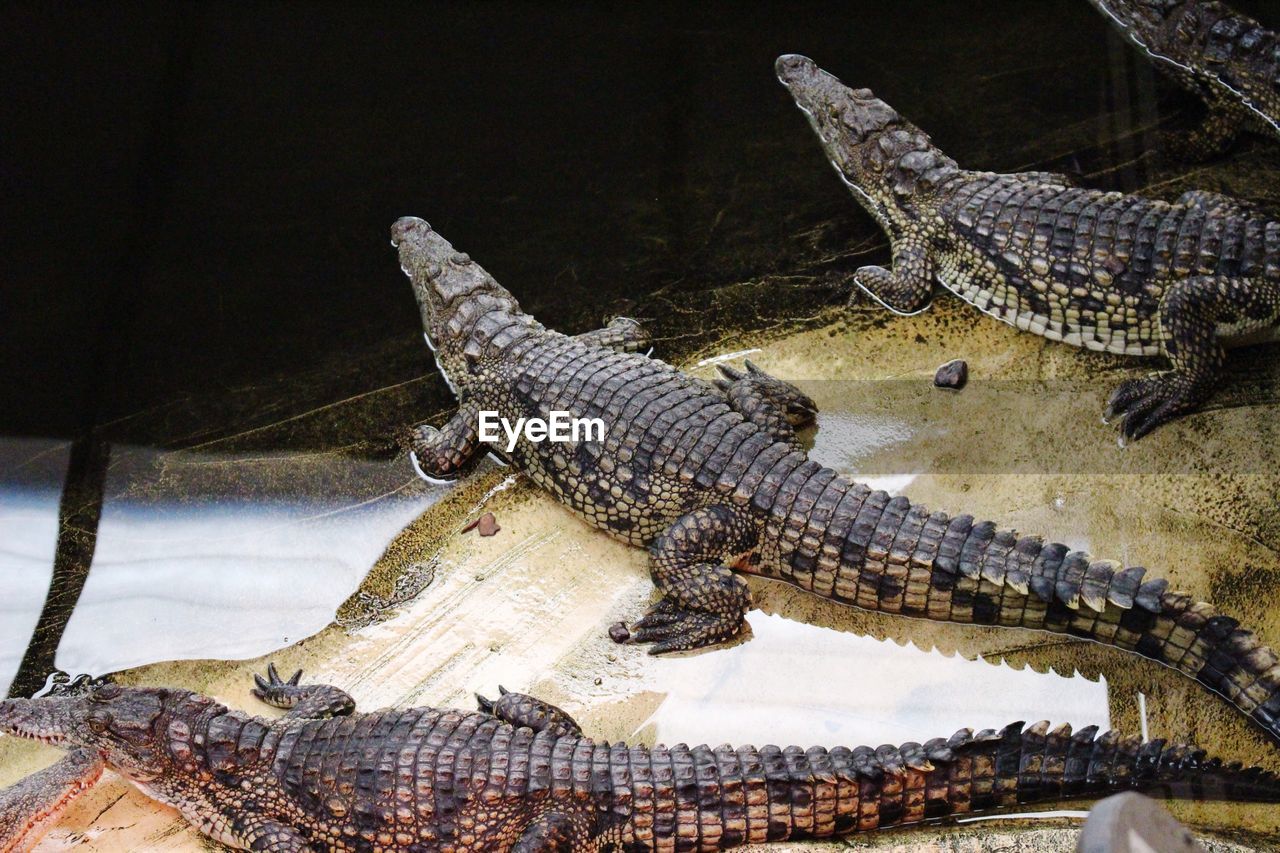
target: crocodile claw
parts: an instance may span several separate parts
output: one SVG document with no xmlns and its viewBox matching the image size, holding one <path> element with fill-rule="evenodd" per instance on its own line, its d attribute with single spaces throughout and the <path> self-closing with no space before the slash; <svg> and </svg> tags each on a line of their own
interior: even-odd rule
<svg viewBox="0 0 1280 853">
<path fill-rule="evenodd" d="M 729 383 L 742 380 L 746 375 L 742 372 L 725 364 L 718 364 L 717 369 L 725 378 L 725 380 L 716 380 L 715 383 L 718 387 L 727 388 Z"/>
<path fill-rule="evenodd" d="M 1185 377 L 1172 370 L 1140 379 L 1128 380 L 1116 388 L 1109 400 L 1102 418 L 1107 424 L 1118 417 L 1122 444 L 1136 441 L 1149 434 L 1158 427 L 1176 418 L 1195 407 L 1197 397 Z"/>
<path fill-rule="evenodd" d="M 733 638 L 740 632 L 743 620 L 739 614 L 736 619 L 726 613 L 713 612 L 685 609 L 664 598 L 652 607 L 649 612 L 619 634 L 622 642 L 641 643 L 653 643 L 648 653 L 656 655 L 677 651 L 697 649 Z"/>
<path fill-rule="evenodd" d="M 303 674 L 301 669 L 296 670 L 287 680 L 282 679 L 274 663 L 268 663 L 266 678 L 258 674 L 254 674 L 255 687 L 251 692 L 255 697 L 267 704 L 281 708 L 292 708 L 297 702 L 302 689 L 299 685 Z"/>
</svg>

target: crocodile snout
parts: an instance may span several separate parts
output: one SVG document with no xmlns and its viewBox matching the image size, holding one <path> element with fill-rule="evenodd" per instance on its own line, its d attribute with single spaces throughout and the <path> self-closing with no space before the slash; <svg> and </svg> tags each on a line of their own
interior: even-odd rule
<svg viewBox="0 0 1280 853">
<path fill-rule="evenodd" d="M 0 702 L 0 733 L 48 743 L 57 743 L 64 734 L 64 714 L 58 713 L 61 709 L 58 700 L 9 699 Z"/>
<path fill-rule="evenodd" d="M 779 57 L 775 63 L 775 72 L 779 80 L 786 84 L 812 75 L 817 69 L 816 63 L 807 57 L 799 54 L 786 54 Z"/>
<path fill-rule="evenodd" d="M 392 244 L 397 246 L 405 239 L 419 233 L 426 233 L 431 231 L 431 226 L 425 221 L 416 217 L 405 216 L 398 219 L 393 225 L 391 231 Z"/>
</svg>

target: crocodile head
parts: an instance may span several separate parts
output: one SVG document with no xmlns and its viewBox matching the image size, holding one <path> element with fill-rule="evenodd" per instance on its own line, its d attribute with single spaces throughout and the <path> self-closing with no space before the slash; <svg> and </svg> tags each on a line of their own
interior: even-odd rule
<svg viewBox="0 0 1280 853">
<path fill-rule="evenodd" d="M 65 749 L 86 748 L 100 755 L 113 768 L 135 781 L 146 782 L 164 774 L 174 762 L 164 730 L 173 711 L 192 694 L 181 691 L 145 688 L 127 688 L 108 683 L 85 696 L 58 696 L 0 701 L 0 733 L 26 738 Z"/>
<path fill-rule="evenodd" d="M 392 245 L 398 249 L 401 268 L 411 280 L 428 343 L 436 353 L 438 365 L 451 385 L 465 370 L 464 353 L 475 331 L 476 320 L 487 313 L 500 312 L 515 316 L 523 316 L 516 299 L 486 271 L 466 254 L 458 251 L 426 222 L 414 217 L 403 217 L 392 225 Z"/>
<path fill-rule="evenodd" d="M 892 234 L 903 219 L 911 217 L 910 211 L 916 200 L 931 193 L 939 181 L 959 171 L 956 163 L 933 146 L 928 136 L 867 89 L 852 89 L 805 57 L 791 54 L 778 57 L 775 68 L 778 77 L 808 118 L 830 162 L 860 201 Z"/>
</svg>

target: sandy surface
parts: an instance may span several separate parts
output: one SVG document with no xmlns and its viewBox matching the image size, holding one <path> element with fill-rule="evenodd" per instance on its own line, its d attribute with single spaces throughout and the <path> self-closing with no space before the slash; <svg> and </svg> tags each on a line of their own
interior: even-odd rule
<svg viewBox="0 0 1280 853">
<path fill-rule="evenodd" d="M 641 611 L 651 596 L 644 555 L 584 526 L 552 501 L 494 466 L 481 471 L 399 534 L 342 614 L 350 625 L 387 597 L 408 599 L 385 620 L 349 630 L 333 626 L 270 657 L 283 669 L 296 668 L 350 691 L 364 709 L 425 704 L 471 706 L 473 692 L 493 693 L 499 684 L 562 704 L 598 738 L 637 740 L 763 742 L 792 739 L 824 744 L 928 738 L 968 725 L 1043 718 L 1138 729 L 1144 722 L 1151 736 L 1190 737 L 1225 757 L 1280 769 L 1280 754 L 1226 705 L 1183 677 L 1112 650 L 1027 632 L 929 624 L 848 610 L 780 586 L 756 581 L 751 637 L 728 648 L 662 660 L 607 640 L 607 626 Z M 987 517 L 1155 570 L 1255 627 L 1271 645 L 1280 644 L 1279 475 L 1270 468 L 1277 406 L 1272 403 L 1200 414 L 1123 451 L 1097 417 L 1108 389 L 1144 365 L 1085 353 L 1010 330 L 944 298 L 931 311 L 908 320 L 861 312 L 813 331 L 743 342 L 757 363 L 779 376 L 803 381 L 822 409 L 813 455 L 843 471 L 874 478 L 935 507 Z M 201 850 L 208 844 L 176 818 L 112 776 L 74 805 L 39 850 Z M 807 850 L 1070 850 L 1070 819 L 1053 819 L 895 833 Z M 121 682 L 189 687 L 241 708 L 261 710 L 249 693 L 252 673 L 266 667 L 263 660 L 187 662 L 142 667 L 120 675 Z M 1280 815 L 1275 807 L 1178 807 L 1177 812 L 1201 828 L 1231 832 L 1257 850 L 1280 840 Z M 54 750 L 0 740 L 0 785 L 54 760 Z M 933 369 L 954 356 L 969 359 L 972 384 L 959 394 L 931 388 Z M 495 512 L 503 529 L 490 539 L 458 532 L 482 508 Z M 1236 384 L 1275 384 L 1275 370 L 1243 374 Z"/>
</svg>

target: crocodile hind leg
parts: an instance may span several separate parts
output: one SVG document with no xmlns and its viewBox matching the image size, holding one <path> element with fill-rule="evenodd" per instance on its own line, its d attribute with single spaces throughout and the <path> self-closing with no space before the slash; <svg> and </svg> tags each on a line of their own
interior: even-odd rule
<svg viewBox="0 0 1280 853">
<path fill-rule="evenodd" d="M 792 384 L 771 376 L 754 365 L 750 360 L 745 360 L 746 373 L 719 364 L 718 369 L 725 378 L 713 381 L 717 388 L 724 392 L 730 407 L 780 441 L 797 444 L 795 430 L 812 424 L 816 418 L 817 408 L 813 400 Z"/>
<path fill-rule="evenodd" d="M 1209 191 L 1199 190 L 1189 190 L 1180 195 L 1176 202 L 1179 205 L 1196 208 L 1215 215 L 1241 216 L 1268 216 L 1272 213 L 1257 203 Z"/>
<path fill-rule="evenodd" d="M 476 694 L 479 709 L 517 727 L 527 727 L 537 732 L 548 732 L 558 736 L 580 736 L 582 732 L 580 725 L 567 713 L 554 705 L 524 694 L 510 692 L 499 685 L 500 697 L 496 702 Z"/>
<path fill-rule="evenodd" d="M 863 266 L 854 273 L 854 283 L 882 305 L 897 314 L 908 315 L 918 313 L 929 306 L 933 291 L 933 263 L 922 243 L 906 238 L 894 245 L 892 271 L 878 266 Z"/>
<path fill-rule="evenodd" d="M 90 749 L 77 749 L 68 753 L 53 765 L 30 775 L 0 792 L 0 853 L 13 853 L 32 849 L 41 836 L 54 824 L 72 801 L 98 781 L 105 766 L 100 754 Z"/>
<path fill-rule="evenodd" d="M 663 597 L 629 628 L 616 624 L 610 633 L 617 642 L 655 643 L 649 651 L 653 654 L 698 648 L 732 638 L 742 630 L 745 614 L 752 604 L 747 584 L 729 568 L 730 564 L 752 552 L 758 540 L 758 533 L 752 521 L 738 510 L 723 504 L 694 510 L 678 518 L 650 547 L 650 575 Z"/>
<path fill-rule="evenodd" d="M 455 480 L 480 458 L 484 447 L 479 440 L 478 425 L 479 409 L 475 403 L 464 403 L 440 430 L 426 424 L 415 427 L 412 443 L 412 458 L 415 468 L 424 478 L 443 481 Z"/>
<path fill-rule="evenodd" d="M 1200 276 L 1180 281 L 1167 290 L 1161 302 L 1160 319 L 1164 351 L 1173 363 L 1173 368 L 1142 379 L 1130 380 L 1119 386 L 1110 398 L 1105 417 L 1122 417 L 1120 428 L 1124 439 L 1137 440 L 1161 425 L 1199 407 L 1211 395 L 1225 359 L 1223 339 L 1231 334 L 1264 329 L 1280 316 L 1280 282 L 1267 279 L 1235 279 Z"/>
<path fill-rule="evenodd" d="M 1057 184 L 1067 187 L 1074 187 L 1080 185 L 1079 179 L 1064 173 L 1041 171 L 1026 171 L 1014 173 L 1010 177 L 1016 177 L 1033 184 Z"/>
<path fill-rule="evenodd" d="M 351 714 L 355 709 L 355 701 L 348 693 L 334 686 L 321 684 L 299 685 L 302 673 L 299 669 L 286 681 L 280 678 L 274 664 L 269 664 L 267 678 L 254 674 L 256 687 L 252 692 L 255 697 L 271 706 L 288 710 L 286 717 L 300 719 L 320 719 Z"/>
<path fill-rule="evenodd" d="M 511 853 L 594 853 L 600 848 L 592 836 L 591 821 L 588 815 L 582 812 L 557 809 L 543 814 L 528 825 L 510 849 Z"/>
<path fill-rule="evenodd" d="M 602 347 L 621 353 L 639 352 L 648 348 L 650 344 L 650 336 L 645 328 L 636 320 L 625 317 L 616 317 L 606 327 L 575 335 L 574 340 L 590 345 Z"/>
</svg>

